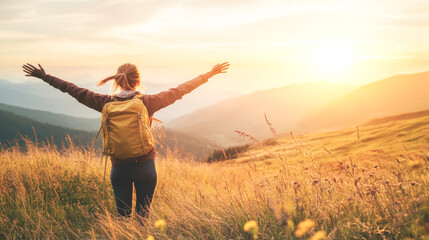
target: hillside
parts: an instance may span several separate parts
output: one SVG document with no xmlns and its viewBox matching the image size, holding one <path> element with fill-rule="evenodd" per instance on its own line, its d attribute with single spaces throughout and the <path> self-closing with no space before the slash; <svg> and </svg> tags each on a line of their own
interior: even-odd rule
<svg viewBox="0 0 429 240">
<path fill-rule="evenodd" d="M 300 129 L 304 129 L 309 132 L 314 130 L 329 129 L 336 129 L 379 117 L 423 110 L 429 108 L 429 100 L 427 91 L 429 88 L 429 72 L 424 72 L 420 73 L 399 75 L 374 82 L 358 88 L 346 95 L 341 97 L 312 113 L 304 117 L 296 127 Z"/>
<path fill-rule="evenodd" d="M 40 124 L 45 123 L 42 128 L 46 130 L 52 128 L 50 132 L 54 132 L 59 128 L 61 133 L 65 132 L 69 132 L 73 133 L 72 129 L 87 131 L 85 134 L 90 134 L 89 132 L 99 131 L 100 125 L 100 118 L 93 119 L 73 117 L 66 115 L 44 111 L 29 109 L 2 104 L 0 104 L 0 109 L 9 113 L 26 118 L 27 124 L 21 125 L 17 125 L 12 122 L 8 125 L 3 125 L 3 129 L 6 126 L 10 126 L 9 130 L 21 130 L 27 133 L 27 129 L 23 126 L 32 125 L 34 121 Z M 199 159 L 204 159 L 215 149 L 220 147 L 212 141 L 200 138 L 198 135 L 193 136 L 182 132 L 164 128 L 163 130 L 156 135 L 158 144 L 157 146 L 159 154 L 165 154 L 164 150 L 167 146 L 171 149 L 177 149 L 183 152 L 187 152 L 192 154 Z M 8 132 L 7 139 L 12 139 L 14 135 Z M 95 137 L 96 133 L 92 133 L 91 137 Z M 3 142 L 4 138 L 0 138 L 0 143 Z M 101 148 L 100 143 L 95 147 Z M 34 135 L 31 131 L 30 135 Z"/>
<path fill-rule="evenodd" d="M 178 131 L 170 129 L 164 129 L 165 133 L 159 142 L 162 144 L 157 145 L 157 152 L 165 157 L 166 152 L 165 151 L 166 149 L 175 150 L 179 152 L 184 155 L 188 155 L 198 161 L 204 161 L 214 150 L 219 148 L 220 146 L 214 142 L 209 139 L 202 138 L 198 135 L 192 135 Z"/>
<path fill-rule="evenodd" d="M 35 141 L 35 134 L 33 130 L 34 127 L 38 141 L 42 142 L 52 142 L 56 145 L 61 146 L 66 140 L 67 135 L 69 135 L 72 141 L 76 144 L 86 146 L 90 145 L 96 133 L 92 132 L 82 131 L 65 128 L 35 121 L 31 119 L 20 116 L 4 110 L 0 110 L 0 142 L 3 146 L 14 145 L 16 140 L 21 145 L 23 145 L 23 141 L 21 136 L 28 136 L 31 140 Z"/>
<path fill-rule="evenodd" d="M 284 164 L 291 165 L 297 165 L 301 164 L 302 159 L 314 157 L 314 160 L 328 169 L 333 169 L 338 161 L 345 161 L 348 157 L 352 161 L 371 164 L 374 158 L 381 157 L 389 161 L 396 162 L 394 155 L 402 154 L 404 155 L 413 151 L 428 153 L 429 147 L 429 110 L 415 112 L 385 117 L 371 120 L 363 123 L 357 127 L 349 127 L 339 130 L 327 132 L 315 133 L 298 136 L 294 134 L 277 138 L 268 139 L 260 144 L 253 145 L 244 153 L 239 153 L 237 157 L 230 157 L 225 163 L 232 165 L 247 163 L 253 163 L 264 168 L 270 169 Z M 400 161 L 404 160 L 404 156 L 400 157 Z M 219 160 L 226 160 L 222 156 Z"/>
<path fill-rule="evenodd" d="M 397 121 L 404 120 L 429 116 L 429 110 L 422 110 L 424 111 L 413 112 L 396 115 L 391 116 L 387 116 L 379 118 L 372 119 L 362 124 L 363 126 L 380 124 L 387 123 L 393 121 Z"/>
<path fill-rule="evenodd" d="M 349 92 L 354 86 L 329 83 L 325 82 L 318 82 L 314 83 L 297 84 L 284 87 L 261 91 L 228 99 L 214 105 L 203 108 L 167 123 L 168 127 L 210 139 L 215 141 L 222 146 L 226 146 L 239 143 L 243 140 L 233 131 L 240 130 L 259 138 L 264 138 L 270 136 L 270 131 L 266 124 L 264 114 L 265 112 L 270 122 L 277 128 L 278 132 L 297 131 L 294 127 L 298 121 L 306 114 Z"/>
<path fill-rule="evenodd" d="M 80 118 L 67 115 L 63 114 L 54 113 L 46 111 L 36 110 L 19 107 L 4 104 L 0 103 L 0 110 L 8 111 L 20 116 L 35 120 L 42 123 L 47 123 L 53 125 L 72 129 L 88 131 L 97 131 L 100 126 L 100 118 Z"/>
</svg>

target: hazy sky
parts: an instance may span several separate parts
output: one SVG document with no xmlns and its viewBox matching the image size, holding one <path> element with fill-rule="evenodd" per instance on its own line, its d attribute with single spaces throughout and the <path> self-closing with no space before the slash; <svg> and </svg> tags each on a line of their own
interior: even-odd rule
<svg viewBox="0 0 429 240">
<path fill-rule="evenodd" d="M 339 0 L 278 0 L 187 0 L 126 0 L 122 1 L 104 0 L 2 0 L 0 10 L 0 79 L 24 81 L 21 66 L 25 62 L 35 63 L 39 62 L 52 74 L 75 82 L 100 79 L 115 73 L 118 66 L 126 61 L 139 65 L 144 82 L 173 83 L 184 81 L 207 71 L 216 63 L 228 61 L 232 64 L 229 73 L 213 80 L 210 87 L 245 92 L 286 85 L 291 83 L 324 80 L 362 84 L 396 74 L 429 70 L 429 1 L 405 0 L 359 0 L 355 1 Z"/>
</svg>

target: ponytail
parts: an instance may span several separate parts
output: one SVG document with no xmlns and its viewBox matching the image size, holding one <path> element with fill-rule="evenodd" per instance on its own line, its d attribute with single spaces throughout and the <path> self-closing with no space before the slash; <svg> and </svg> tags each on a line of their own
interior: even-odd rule
<svg viewBox="0 0 429 240">
<path fill-rule="evenodd" d="M 140 87 L 140 76 L 137 68 L 134 64 L 126 63 L 128 64 L 124 64 L 119 67 L 116 75 L 113 75 L 102 80 L 97 83 L 97 86 L 101 86 L 105 84 L 109 81 L 111 80 L 115 80 L 112 86 L 111 91 L 113 93 L 117 91 L 118 89 L 123 90 L 135 90 Z"/>
<path fill-rule="evenodd" d="M 108 77 L 100 81 L 95 85 L 97 86 L 102 86 L 107 83 L 107 82 L 116 78 L 116 75 L 115 75 Z"/>
</svg>

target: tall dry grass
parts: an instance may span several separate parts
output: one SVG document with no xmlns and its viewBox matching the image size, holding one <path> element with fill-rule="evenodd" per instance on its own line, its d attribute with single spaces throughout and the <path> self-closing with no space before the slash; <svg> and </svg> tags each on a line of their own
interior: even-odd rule
<svg viewBox="0 0 429 240">
<path fill-rule="evenodd" d="M 109 179 L 103 180 L 104 169 L 99 164 L 99 155 L 93 150 L 85 150 L 72 145 L 60 150 L 48 145 L 37 147 L 27 140 L 27 152 L 22 152 L 17 148 L 3 149 L 0 153 L 0 234 L 4 239 L 145 239 L 150 235 L 157 239 L 250 239 L 255 236 L 242 229 L 246 222 L 254 219 L 258 225 L 257 238 L 262 239 L 306 239 L 323 230 L 329 239 L 420 239 L 429 235 L 428 149 L 412 151 L 397 157 L 394 162 L 378 154 L 369 159 L 337 158 L 331 153 L 336 162 L 334 169 L 325 167 L 314 155 L 310 147 L 298 137 L 291 135 L 289 140 L 301 154 L 299 164 L 291 165 L 280 154 L 275 154 L 284 164 L 279 168 L 262 168 L 251 162 L 244 164 L 212 163 L 198 163 L 178 157 L 179 152 L 169 151 L 166 159 L 159 159 L 156 163 L 159 178 L 149 219 L 142 225 L 139 218 L 121 219 L 116 214 L 112 188 Z M 316 225 L 298 237 L 297 224 L 307 219 L 313 220 Z M 165 231 L 160 232 L 153 224 L 158 218 L 167 221 Z"/>
</svg>

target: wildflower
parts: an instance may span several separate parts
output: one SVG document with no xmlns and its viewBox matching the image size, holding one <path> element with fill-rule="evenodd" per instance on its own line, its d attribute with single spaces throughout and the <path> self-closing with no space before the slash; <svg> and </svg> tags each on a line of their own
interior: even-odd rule
<svg viewBox="0 0 429 240">
<path fill-rule="evenodd" d="M 251 220 L 251 221 L 246 222 L 244 226 L 243 227 L 244 231 L 251 233 L 253 235 L 253 239 L 257 239 L 257 234 L 259 229 L 258 226 L 257 222 L 255 220 Z"/>
<path fill-rule="evenodd" d="M 146 240 L 154 240 L 154 237 L 150 235 L 149 235 Z"/>
<path fill-rule="evenodd" d="M 165 220 L 161 219 L 159 220 L 157 220 L 154 225 L 155 225 L 155 226 L 158 230 L 159 232 L 163 232 L 166 226 L 166 224 Z"/>
<path fill-rule="evenodd" d="M 295 234 L 297 237 L 301 237 L 305 235 L 309 230 L 315 226 L 315 222 L 313 220 L 307 219 L 298 224 L 297 231 L 296 229 Z"/>
<path fill-rule="evenodd" d="M 312 236 L 310 240 L 319 240 L 327 238 L 325 237 L 327 236 L 325 231 L 319 231 L 317 232 Z"/>
</svg>

